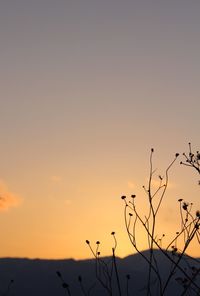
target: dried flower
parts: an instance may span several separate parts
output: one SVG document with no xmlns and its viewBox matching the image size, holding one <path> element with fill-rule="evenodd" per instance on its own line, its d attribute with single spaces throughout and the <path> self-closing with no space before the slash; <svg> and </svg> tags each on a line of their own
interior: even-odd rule
<svg viewBox="0 0 200 296">
<path fill-rule="evenodd" d="M 200 218 L 200 211 L 198 209 L 196 212 L 196 217 Z"/>
<path fill-rule="evenodd" d="M 177 247 L 173 246 L 172 245 L 172 250 L 173 248 L 172 253 L 176 253 L 178 251 Z"/>
<path fill-rule="evenodd" d="M 60 272 L 58 271 L 56 271 L 57 276 L 61 278 L 62 277 Z"/>
<path fill-rule="evenodd" d="M 188 205 L 188 203 L 184 202 L 182 206 L 183 209 L 187 211 Z"/>
</svg>

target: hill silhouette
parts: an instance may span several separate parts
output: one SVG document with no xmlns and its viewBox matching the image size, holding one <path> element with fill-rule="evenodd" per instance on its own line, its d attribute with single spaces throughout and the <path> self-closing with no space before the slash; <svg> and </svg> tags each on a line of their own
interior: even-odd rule
<svg viewBox="0 0 200 296">
<path fill-rule="evenodd" d="M 91 289 L 90 295 L 100 296 L 107 295 L 105 291 L 96 279 L 95 274 L 95 259 L 77 260 L 72 259 L 54 260 L 33 259 L 19 258 L 2 258 L 0 261 L 0 289 L 1 295 L 5 295 L 6 290 L 11 279 L 15 280 L 9 292 L 9 296 L 45 296 L 43 295 L 51 296 L 55 295 L 59 296 L 66 295 L 66 292 L 62 287 L 61 283 L 55 272 L 57 271 L 61 272 L 64 279 L 69 286 L 73 296 L 83 295 L 78 280 L 78 276 L 81 276 L 83 284 L 87 290 Z M 127 274 L 130 274 L 130 287 L 131 295 L 141 296 L 145 295 L 145 283 L 147 280 L 148 266 L 139 253 L 122 258 L 116 258 L 119 271 L 122 288 L 122 295 L 126 295 L 125 291 Z M 170 271 L 170 263 L 162 253 L 161 251 L 157 250 L 156 252 L 156 258 L 159 264 L 160 273 L 165 277 Z M 167 291 L 166 295 L 179 295 L 183 288 L 182 287 L 175 278 L 179 278 L 181 275 L 178 269 Z M 195 265 L 195 261 L 187 258 L 187 263 L 185 263 L 186 256 L 182 261 L 181 266 L 186 269 Z M 144 251 L 143 254 L 147 256 L 149 255 L 149 251 Z M 106 261 L 110 260 L 110 256 L 103 259 Z"/>
</svg>

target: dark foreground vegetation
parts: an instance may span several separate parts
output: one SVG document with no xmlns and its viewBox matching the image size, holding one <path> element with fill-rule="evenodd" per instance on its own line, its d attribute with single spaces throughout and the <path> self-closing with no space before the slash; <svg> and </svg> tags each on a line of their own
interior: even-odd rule
<svg viewBox="0 0 200 296">
<path fill-rule="evenodd" d="M 85 241 L 95 259 L 78 261 L 70 260 L 38 260 L 16 259 L 0 259 L 1 295 L 18 295 L 22 296 L 29 295 L 61 295 L 76 296 L 80 295 L 89 296 L 125 296 L 136 295 L 156 296 L 181 295 L 196 296 L 200 295 L 200 259 L 187 256 L 188 247 L 195 241 L 200 252 L 200 211 L 192 202 L 184 200 L 180 197 L 177 201 L 177 214 L 178 220 L 177 229 L 173 229 L 174 236 L 169 235 L 173 231 L 169 228 L 169 233 L 159 233 L 159 216 L 161 209 L 165 207 L 164 203 L 169 181 L 170 170 L 180 157 L 177 152 L 163 174 L 158 174 L 153 165 L 153 159 L 154 149 L 151 149 L 149 164 L 150 169 L 148 182 L 143 187 L 146 198 L 147 210 L 144 214 L 144 209 L 138 209 L 137 202 L 137 196 L 133 193 L 129 198 L 125 195 L 121 197 L 124 207 L 124 213 L 125 229 L 131 244 L 136 254 L 122 259 L 117 258 L 116 254 L 117 246 L 117 240 L 114 232 L 110 233 L 113 237 L 113 244 L 110 257 L 104 258 L 101 254 L 101 245 L 99 241 L 91 244 L 89 240 Z M 189 142 L 189 151 L 183 154 L 179 163 L 183 168 L 188 167 L 200 175 L 200 151 L 193 151 Z M 142 230 L 149 250 L 144 252 L 140 247 L 139 238 Z M 12 277 L 15 281 L 6 282 Z M 154 182 L 157 177 L 157 188 Z"/>
</svg>

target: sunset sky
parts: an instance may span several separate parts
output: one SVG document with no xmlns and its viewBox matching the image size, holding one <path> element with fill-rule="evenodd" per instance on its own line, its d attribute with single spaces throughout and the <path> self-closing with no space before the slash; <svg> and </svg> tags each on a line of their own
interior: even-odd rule
<svg viewBox="0 0 200 296">
<path fill-rule="evenodd" d="M 112 247 L 111 231 L 115 231 L 118 239 L 118 255 L 124 257 L 132 252 L 125 230 L 123 215 L 123 204 L 119 196 L 136 193 L 139 207 L 143 209 L 146 197 L 141 187 L 148 182 L 150 148 L 154 147 L 155 151 L 154 157 L 156 172 L 155 176 L 162 174 L 176 152 L 188 152 L 188 142 L 192 142 L 195 151 L 200 149 L 199 135 L 200 117 L 200 0 L 172 0 L 165 1 L 153 0 L 16 0 L 8 0 L 0 2 L 0 142 L 0 225 L 1 241 L 0 256 L 40 258 L 84 258 L 92 256 L 85 243 L 86 238 L 93 242 L 101 240 L 103 254 L 108 255 Z M 170 182 L 158 231 L 180 230 L 175 225 L 180 225 L 177 199 L 182 198 L 195 203 L 195 208 L 200 208 L 199 198 L 198 175 L 190 169 L 179 165 L 179 159 L 172 169 Z M 200 249 L 198 244 L 190 250 L 192 255 L 200 256 Z M 141 246 L 144 239 L 141 233 Z"/>
</svg>

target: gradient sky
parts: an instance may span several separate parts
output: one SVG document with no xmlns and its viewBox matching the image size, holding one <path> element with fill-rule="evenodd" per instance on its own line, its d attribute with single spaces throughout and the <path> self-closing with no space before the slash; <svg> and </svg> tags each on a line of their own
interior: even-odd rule
<svg viewBox="0 0 200 296">
<path fill-rule="evenodd" d="M 145 199 L 142 187 L 147 181 L 149 166 L 149 154 L 151 147 L 155 147 L 155 165 L 161 174 L 176 152 L 187 152 L 187 142 L 192 141 L 195 150 L 199 148 L 200 76 L 200 0 L 170 0 L 166 1 L 134 0 L 55 0 L 7 0 L 0 3 L 0 135 L 1 139 L 0 152 L 0 193 L 6 200 L 1 204 L 0 221 L 1 242 L 0 257 L 6 256 L 52 258 L 81 258 L 90 257 L 90 253 L 85 243 L 85 239 L 103 241 L 104 254 L 109 254 L 112 244 L 109 232 L 116 230 L 119 244 L 118 255 L 125 256 L 131 252 L 125 230 L 123 218 L 123 208 L 120 196 L 124 194 L 137 193 L 139 206 L 143 207 Z M 165 209 L 161 218 L 160 233 L 165 229 L 175 229 L 175 224 L 179 218 L 177 212 L 177 199 L 181 197 L 195 203 L 199 208 L 199 189 L 197 185 L 198 176 L 191 170 L 181 166 L 177 163 L 173 168 Z M 192 254 L 200 256 L 199 245 L 190 250 Z"/>
</svg>

